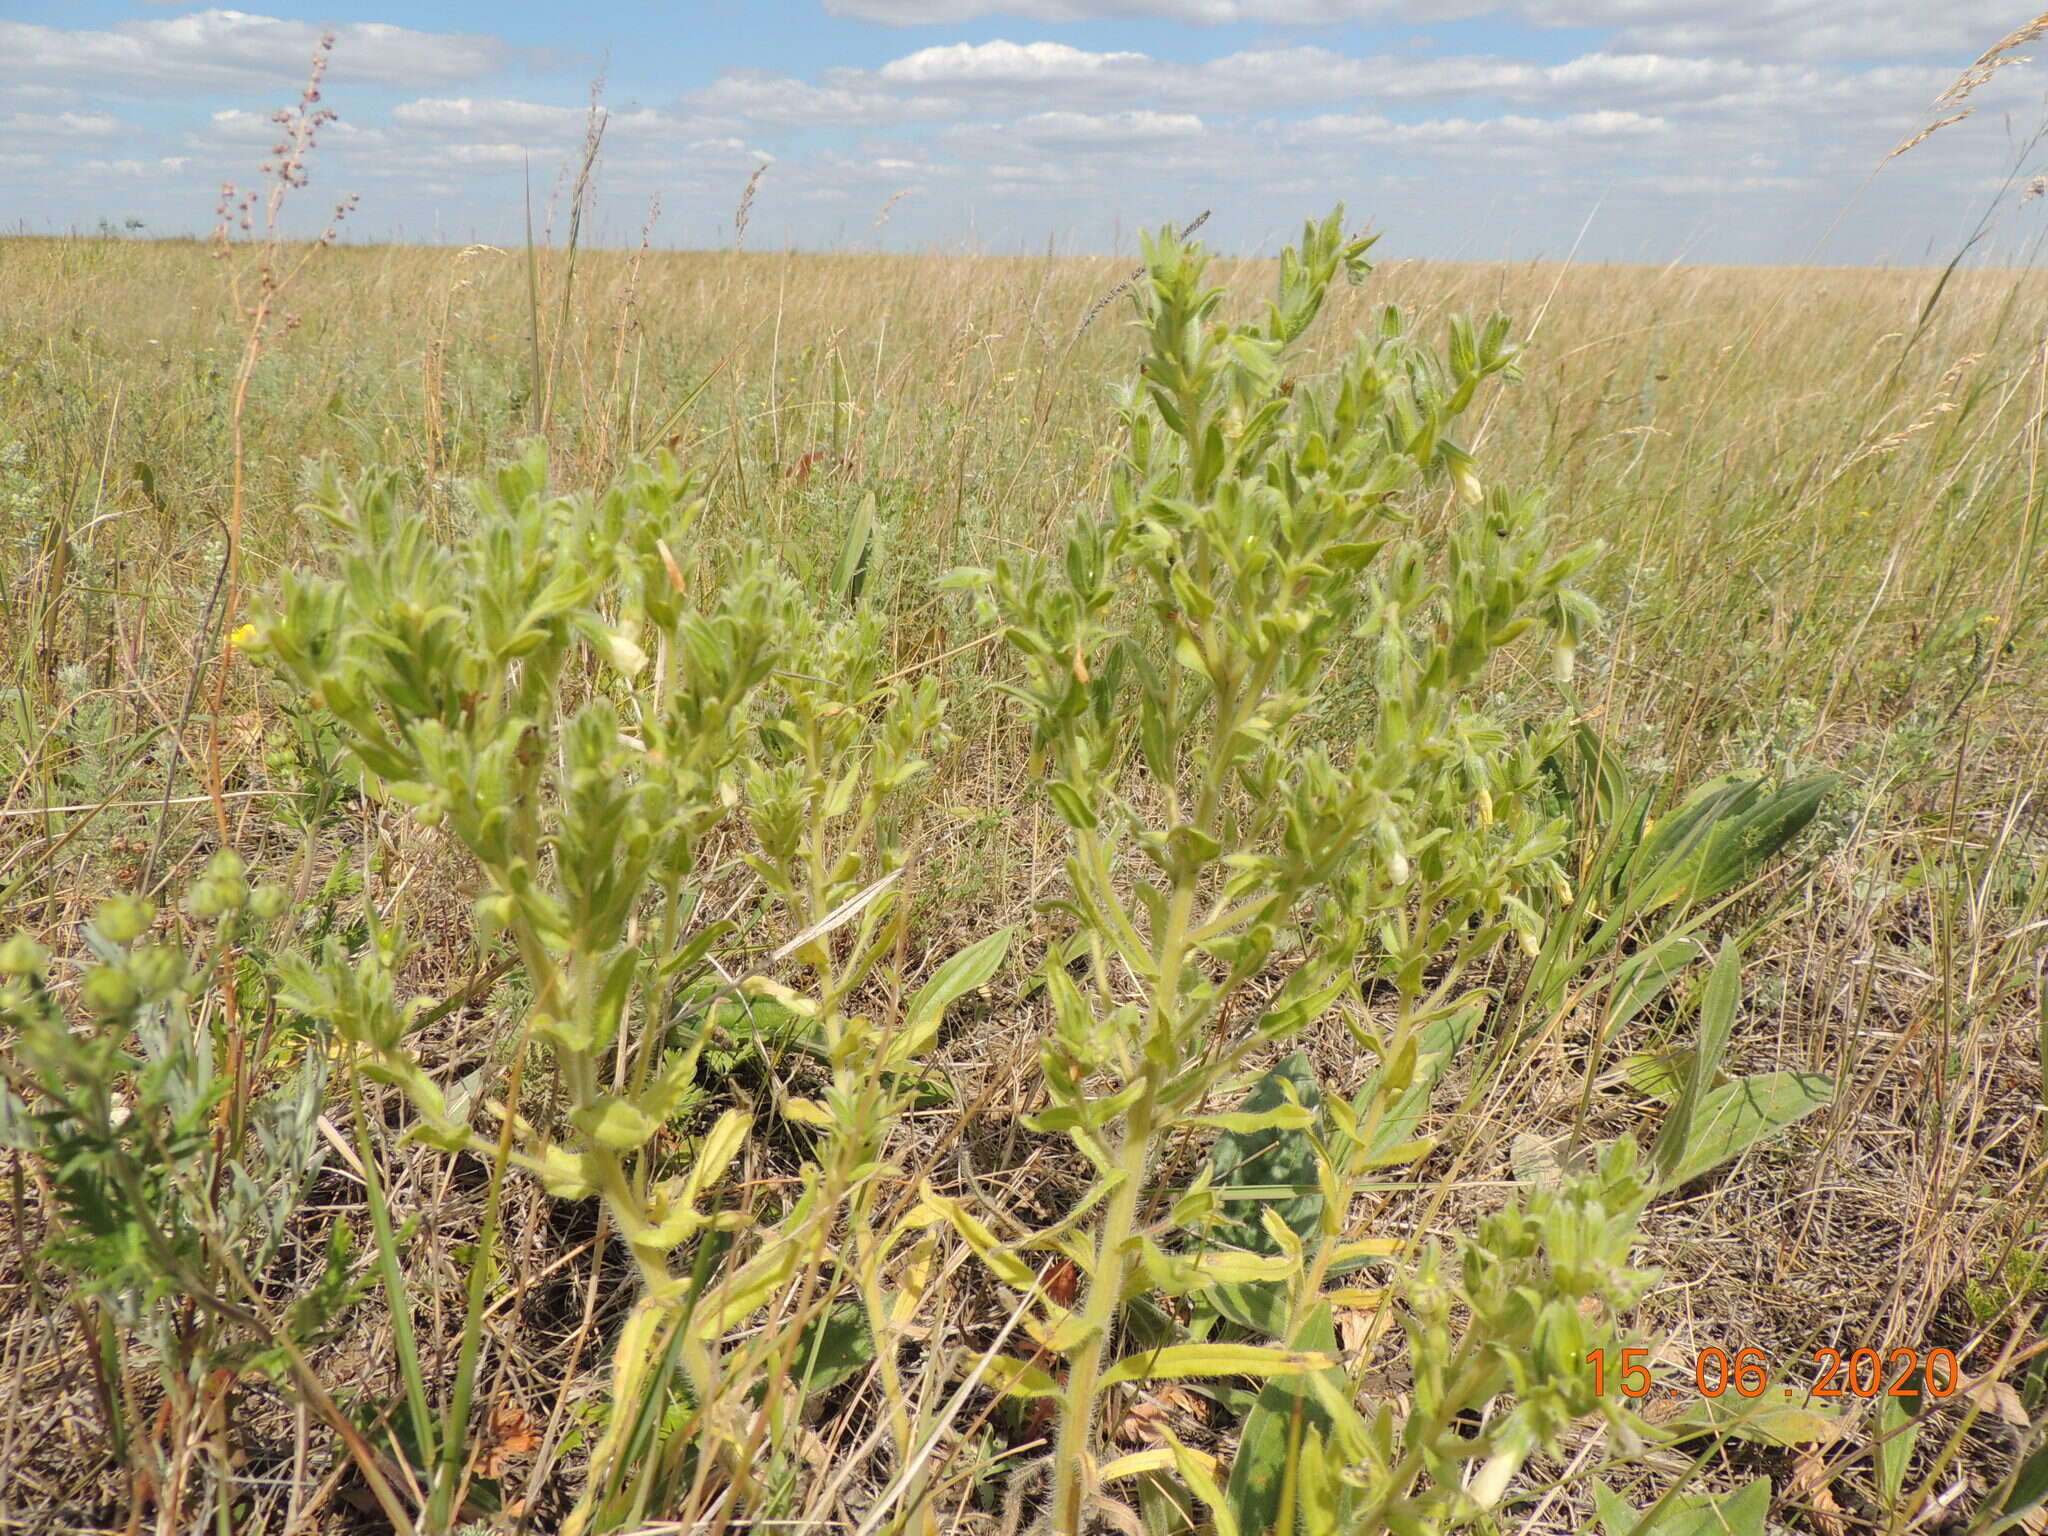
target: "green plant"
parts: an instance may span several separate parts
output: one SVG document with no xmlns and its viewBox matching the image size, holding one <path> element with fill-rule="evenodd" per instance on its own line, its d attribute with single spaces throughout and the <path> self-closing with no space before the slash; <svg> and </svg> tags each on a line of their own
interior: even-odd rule
<svg viewBox="0 0 2048 1536">
<path fill-rule="evenodd" d="M 195 1436 L 165 1465 L 124 1362 L 127 1341 L 141 1342 L 154 1363 L 168 1423 L 225 1422 L 233 1380 L 243 1370 L 286 1379 L 337 1429 L 345 1424 L 303 1357 L 357 1297 L 347 1223 L 330 1228 L 321 1268 L 287 1305 L 277 1306 L 277 1264 L 306 1188 L 326 1153 L 317 1129 L 326 1081 L 321 1058 L 311 1053 L 284 1078 L 257 1087 L 252 1069 L 261 1044 L 238 1038 L 221 1003 L 227 992 L 261 985 L 239 954 L 282 914 L 284 893 L 276 886 L 251 890 L 239 857 L 226 851 L 214 858 L 187 898 L 202 935 L 194 949 L 151 937 L 156 912 L 130 896 L 104 902 L 82 935 L 89 955 L 74 984 L 54 981 L 55 958 L 24 933 L 0 946 L 0 1020 L 12 1041 L 0 1064 L 0 1145 L 28 1159 L 54 1196 L 56 1212 L 40 1256 L 69 1276 L 95 1335 L 95 1386 L 113 1449 L 162 1507 L 231 1529 L 236 1486 L 224 1434 Z M 374 1490 L 395 1510 L 390 1489 L 361 1456 Z"/>
<path fill-rule="evenodd" d="M 1081 1272 L 1081 1294 L 1028 1325 L 1066 1379 L 1017 1363 L 1008 1388 L 1059 1403 L 1050 1518 L 1055 1532 L 1078 1532 L 1106 1483 L 1156 1470 L 1157 1457 L 1103 1461 L 1097 1423 L 1109 1387 L 1179 1377 L 1298 1379 L 1326 1407 L 1326 1456 L 1298 1438 L 1285 1448 L 1286 1472 L 1233 1480 L 1230 1494 L 1177 1447 L 1171 1464 L 1223 1524 L 1291 1529 L 1435 1529 L 1478 1512 L 1560 1425 L 1553 1397 L 1579 1401 L 1583 1369 L 1566 1347 L 1513 1354 L 1522 1409 L 1484 1442 L 1458 1441 L 1450 1421 L 1506 1380 L 1508 1354 L 1534 1337 L 1582 1343 L 1577 1302 L 1594 1295 L 1618 1309 L 1634 1295 L 1625 1252 L 1643 1190 L 1620 1149 L 1597 1183 L 1529 1214 L 1508 1211 L 1461 1251 L 1448 1283 L 1426 1258 L 1408 1287 L 1418 1372 L 1443 1365 L 1454 1293 L 1475 1310 L 1450 1373 L 1400 1432 L 1366 1421 L 1333 1371 L 1325 1283 L 1399 1245 L 1349 1230 L 1352 1199 L 1376 1170 L 1418 1159 L 1428 1145 L 1382 1132 L 1406 1111 L 1427 1030 L 1471 1011 L 1467 967 L 1513 935 L 1533 953 L 1541 941 L 1532 895 L 1559 880 L 1560 824 L 1543 806 L 1541 764 L 1561 726 L 1516 734 L 1479 701 L 1487 663 L 1525 634 L 1549 633 L 1565 670 L 1591 606 L 1571 588 L 1596 551 L 1562 546 L 1536 498 L 1485 487 L 1451 430 L 1488 379 L 1513 372 L 1505 317 L 1451 323 L 1447 356 L 1412 341 L 1397 310 L 1326 381 L 1288 377 L 1287 359 L 1338 277 L 1364 277 L 1368 240 L 1346 237 L 1339 214 L 1304 229 L 1261 320 L 1233 325 L 1202 253 L 1169 232 L 1148 240 L 1146 273 L 1132 293 L 1146 344 L 1139 383 L 1123 398 L 1128 444 L 1102 518 L 1082 518 L 1055 559 L 1010 561 L 960 579 L 987 584 L 991 614 L 1026 665 L 1016 692 L 1036 732 L 1048 796 L 1069 834 L 1066 899 L 1076 941 L 1044 967 L 1055 1028 L 1040 1057 L 1050 1104 L 1037 1127 L 1066 1133 L 1097 1175 L 1093 1193 L 1065 1222 L 1027 1244 L 1059 1251 Z M 1318 1125 L 1312 1085 L 1297 1066 L 1217 1115 L 1208 1108 L 1259 1055 L 1334 1009 L 1381 1064 L 1355 1105 L 1325 1100 L 1319 1123 L 1284 1199 L 1223 1217 L 1230 1165 L 1217 1166 L 1160 1213 L 1159 1160 L 1188 1133 L 1290 1135 Z M 1158 1342 L 1132 1311 L 1149 1292 L 1201 1298 L 1270 1341 Z M 1032 1271 L 961 1221 L 1005 1281 L 1028 1287 Z M 1332 673 L 1362 665 L 1372 686 L 1364 703 L 1339 708 Z M 1496 1305 L 1491 1287 L 1506 1270 L 1534 1289 Z M 1454 1464 L 1489 1459 L 1469 1497 Z M 1208 1233 L 1200 1246 L 1169 1246 L 1175 1226 Z M 1368 1012 L 1357 991 L 1384 988 L 1393 1006 Z"/>
<path fill-rule="evenodd" d="M 321 484 L 318 507 L 339 534 L 338 577 L 291 577 L 247 645 L 330 714 L 374 797 L 446 829 L 486 882 L 475 912 L 482 940 L 507 944 L 530 986 L 494 1126 L 475 1130 L 405 1044 L 429 1003 L 400 999 L 403 947 L 394 939 L 284 967 L 292 1006 L 335 1027 L 370 1076 L 405 1090 L 431 1143 L 484 1157 L 493 1170 L 482 1251 L 489 1253 L 504 1171 L 525 1170 L 563 1200 L 596 1197 L 638 1266 L 642 1297 L 613 1354 L 613 1402 L 571 1529 L 627 1524 L 695 1497 L 774 1502 L 779 1471 L 752 1466 L 752 1446 L 792 1407 L 762 1383 L 789 1378 L 809 1328 L 850 1293 L 869 1342 L 888 1337 L 896 1300 L 881 1283 L 889 1252 L 918 1228 L 882 1224 L 885 1143 L 946 1007 L 1000 965 L 1008 935 L 997 933 L 939 965 L 920 991 L 901 1002 L 899 884 L 911 842 L 899 803 L 943 737 L 938 687 L 883 676 L 880 617 L 865 609 L 827 623 L 758 558 L 721 583 L 677 559 L 703 503 L 699 486 L 669 459 L 630 467 L 603 496 L 551 496 L 537 448 L 472 493 L 473 531 L 450 546 L 405 514 L 395 477 Z M 770 1204 L 720 1193 L 720 1181 L 756 1131 L 757 1111 L 732 1102 L 677 1153 L 659 1134 L 706 1104 L 705 1054 L 737 1033 L 788 1039 L 794 1050 L 768 1081 L 772 1131 L 806 1150 L 794 1191 Z M 432 1405 L 406 1328 L 399 1329 L 413 1437 L 431 1470 L 427 1523 L 444 1529 L 459 1507 L 489 1265 L 477 1264 L 452 1395 Z M 752 880 L 752 925 L 787 928 L 764 962 L 735 916 L 714 917 L 711 889 Z M 894 1385 L 895 1352 L 879 1351 L 900 1457 L 911 1460 L 920 1429 Z M 373 1181 L 371 1203 L 394 1317 L 407 1307 Z M 788 1324 L 726 1336 L 771 1302 Z M 545 1095 L 522 1087 L 536 1057 L 548 1073 Z M 809 1332 L 813 1357 L 844 1325 Z M 772 973 L 787 963 L 808 979 L 796 989 Z"/>
<path fill-rule="evenodd" d="M 1720 1082 L 1720 1066 L 1731 1037 L 1740 1000 L 1740 952 L 1732 943 L 1724 943 L 1706 980 L 1699 1009 L 1699 1037 L 1682 1071 L 1675 1099 L 1652 1148 L 1651 1159 L 1660 1189 L 1673 1189 L 1734 1159 L 1760 1140 L 1778 1133 L 1832 1101 L 1834 1084 L 1827 1075 L 1792 1071 L 1756 1074 L 1727 1083 Z"/>
<path fill-rule="evenodd" d="M 1808 825 L 1839 777 L 1833 773 L 1811 773 L 1774 788 L 1756 771 L 1728 772 L 1698 785 L 1659 820 L 1649 816 L 1657 785 L 1639 783 L 1619 754 L 1587 725 L 1571 733 L 1570 747 L 1548 762 L 1573 822 L 1573 845 L 1581 852 L 1575 888 L 1564 882 L 1528 987 L 1529 1000 L 1544 1019 L 1565 1006 L 1575 980 L 1585 992 L 1604 980 L 1611 983 L 1595 1049 L 1655 1001 L 1685 967 L 1706 953 L 1698 935 L 1732 893 L 1755 878 Z M 1635 951 L 1602 968 L 1625 934 L 1637 938 Z"/>
<path fill-rule="evenodd" d="M 1596 1503 L 1603 1536 L 1767 1536 L 1771 1496 L 1771 1481 L 1760 1477 L 1729 1495 L 1691 1495 L 1665 1501 L 1642 1515 L 1603 1484 L 1595 1484 Z"/>
</svg>

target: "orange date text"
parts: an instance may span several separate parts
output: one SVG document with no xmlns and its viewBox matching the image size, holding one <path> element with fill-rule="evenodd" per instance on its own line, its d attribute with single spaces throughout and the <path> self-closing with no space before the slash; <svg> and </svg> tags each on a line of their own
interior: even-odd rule
<svg viewBox="0 0 2048 1536">
<path fill-rule="evenodd" d="M 1803 1385 L 1786 1381 L 1763 1350 L 1748 1346 L 1731 1351 L 1711 1345 L 1693 1356 L 1690 1389 L 1703 1398 L 1718 1398 L 1730 1393 L 1742 1398 L 1757 1398 L 1775 1390 L 1787 1398 L 1949 1397 L 1957 1391 L 1960 1378 L 1956 1355 L 1944 1347 L 1923 1352 L 1903 1347 L 1890 1350 L 1819 1348 L 1812 1352 L 1815 1379 Z M 1587 1354 L 1596 1395 L 1605 1396 L 1612 1386 L 1630 1398 L 1683 1392 L 1684 1386 L 1652 1377 L 1647 1348 L 1626 1348 L 1610 1359 L 1608 1351 L 1599 1348 Z"/>
</svg>

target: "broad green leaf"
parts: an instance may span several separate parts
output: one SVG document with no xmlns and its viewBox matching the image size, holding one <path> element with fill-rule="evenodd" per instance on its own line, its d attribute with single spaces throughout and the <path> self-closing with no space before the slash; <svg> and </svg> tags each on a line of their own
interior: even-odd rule
<svg viewBox="0 0 2048 1536">
<path fill-rule="evenodd" d="M 1259 1219 L 1261 1206 L 1268 1206 L 1304 1242 L 1313 1241 L 1319 1229 L 1323 1208 L 1314 1144 L 1304 1129 L 1298 1128 L 1225 1129 L 1219 1134 L 1211 1157 L 1212 1181 L 1224 1204 L 1204 1235 L 1209 1241 L 1272 1255 L 1280 1250 Z M 1321 1105 L 1321 1092 L 1307 1055 L 1297 1051 L 1278 1064 L 1252 1088 L 1240 1112 L 1248 1122 L 1298 1108 L 1312 1114 Z"/>
<path fill-rule="evenodd" d="M 1700 858 L 1699 883 L 1701 891 L 1718 895 L 1752 878 L 1811 822 L 1825 796 L 1835 787 L 1838 777 L 1824 772 L 1794 782 L 1713 827 Z"/>
<path fill-rule="evenodd" d="M 795 1357 L 797 1381 L 806 1397 L 825 1392 L 867 1367 L 876 1357 L 875 1343 L 862 1307 L 842 1303 L 814 1316 L 801 1332 Z"/>
<path fill-rule="evenodd" d="M 1226 1494 L 1240 1529 L 1264 1534 L 1276 1530 L 1291 1469 L 1298 1469 L 1305 1435 L 1328 1436 L 1334 1420 L 1305 1377 L 1285 1376 L 1268 1379 L 1244 1423 Z M 1297 1348 L 1324 1351 L 1335 1357 L 1338 1346 L 1331 1309 L 1325 1304 L 1309 1317 L 1291 1343 Z M 1341 1390 L 1345 1387 L 1343 1370 L 1334 1367 L 1327 1375 L 1334 1375 Z"/>
<path fill-rule="evenodd" d="M 1281 1286 L 1268 1282 L 1219 1282 L 1203 1292 L 1207 1299 L 1224 1318 L 1253 1333 L 1266 1338 L 1279 1338 L 1285 1334 L 1290 1310 L 1287 1296 Z"/>
<path fill-rule="evenodd" d="M 1672 1174 L 1695 1145 L 1694 1126 L 1702 1105 L 1711 1090 L 1729 1041 L 1740 996 L 1741 971 L 1739 951 L 1730 943 L 1724 941 L 1708 978 L 1699 1009 L 1699 1038 L 1678 1099 L 1667 1118 L 1652 1151 L 1652 1165 L 1668 1184 Z"/>
<path fill-rule="evenodd" d="M 1680 973 L 1705 953 L 1699 941 L 1682 934 L 1672 934 L 1631 955 L 1615 968 L 1614 979 L 1601 1032 L 1602 1041 L 1627 1028 L 1642 1011 L 1663 996 Z"/>
<path fill-rule="evenodd" d="M 1622 893 L 1625 907 L 1631 913 L 1647 912 L 1683 896 L 1698 900 L 1714 894 L 1697 879 L 1705 843 L 1713 828 L 1723 820 L 1739 817 L 1761 795 L 1761 776 L 1749 771 L 1722 775 L 1699 784 L 1668 814 L 1648 826 L 1623 877 L 1627 883 Z"/>
<path fill-rule="evenodd" d="M 1837 781 L 1833 774 L 1812 775 L 1767 794 L 1758 774 L 1736 772 L 1703 783 L 1646 835 L 1628 871 L 1627 910 L 1639 914 L 1680 899 L 1695 901 L 1711 900 L 1754 876 L 1811 821 L 1822 799 Z"/>
<path fill-rule="evenodd" d="M 1657 1505 L 1654 1513 L 1645 1517 L 1601 1482 L 1594 1483 L 1595 1505 L 1604 1536 L 1766 1536 L 1772 1488 L 1768 1478 L 1757 1478 L 1731 1495 L 1683 1495 Z"/>
<path fill-rule="evenodd" d="M 1878 1400 L 1877 1433 L 1872 1446 L 1873 1467 L 1882 1507 L 1889 1509 L 1901 1508 L 1912 1452 L 1920 1432 L 1917 1416 L 1922 1406 L 1922 1398 L 1916 1392 L 1911 1395 L 1883 1395 Z"/>
<path fill-rule="evenodd" d="M 1763 1399 L 1748 1401 L 1726 1397 L 1693 1399 L 1680 1413 L 1657 1428 L 1671 1437 L 1682 1440 L 1708 1434 L 1781 1447 L 1831 1442 L 1842 1434 L 1840 1415 L 1816 1403 L 1774 1402 Z"/>
<path fill-rule="evenodd" d="M 1475 1000 L 1458 1006 L 1418 1027 L 1415 1038 L 1416 1052 L 1412 1077 L 1406 1087 L 1392 1093 L 1391 1101 L 1382 1106 L 1379 1124 L 1372 1135 L 1370 1157 L 1377 1158 L 1414 1139 L 1414 1131 L 1428 1108 L 1431 1093 L 1456 1054 L 1471 1035 L 1484 1013 L 1484 1002 Z M 1382 1072 L 1372 1074 L 1351 1101 L 1351 1109 L 1361 1125 L 1366 1123 L 1377 1100 L 1390 1091 L 1384 1086 Z"/>
<path fill-rule="evenodd" d="M 1083 831 L 1093 830 L 1097 823 L 1096 813 L 1073 786 L 1062 780 L 1055 779 L 1048 782 L 1047 790 L 1060 817 L 1070 826 Z"/>
<path fill-rule="evenodd" d="M 1209 1280 L 1231 1285 L 1263 1283 L 1287 1279 L 1296 1269 L 1296 1261 L 1282 1256 L 1262 1255 L 1234 1249 L 1208 1250 L 1182 1256 L 1181 1260 L 1194 1273 Z"/>
<path fill-rule="evenodd" d="M 1996 1536 L 2002 1532 L 2018 1528 L 2026 1517 L 2035 1511 L 2048 1506 L 2048 1443 L 2043 1443 L 2034 1450 L 2019 1467 L 1999 1507 L 2000 1521 L 1987 1532 L 1985 1536 Z"/>
<path fill-rule="evenodd" d="M 1785 1129 L 1832 1102 L 1834 1081 L 1826 1075 L 1783 1070 L 1744 1078 L 1709 1093 L 1700 1104 L 1689 1140 L 1659 1184 L 1662 1189 L 1677 1187 L 1736 1158 L 1758 1142 Z"/>
<path fill-rule="evenodd" d="M 1624 1058 L 1619 1067 L 1623 1079 L 1631 1088 L 1649 1098 L 1675 1102 L 1682 1092 L 1693 1060 L 1693 1051 L 1683 1048 L 1668 1049 L 1634 1053 Z"/>
<path fill-rule="evenodd" d="M 833 598 L 840 603 L 857 603 L 866 579 L 876 520 L 877 503 L 875 494 L 871 491 L 864 495 L 847 530 L 846 537 L 833 572 L 831 587 Z"/>
<path fill-rule="evenodd" d="M 1060 1396 L 1063 1390 L 1059 1381 L 1041 1367 L 1011 1356 L 991 1356 L 976 1364 L 982 1369 L 982 1380 L 1000 1396 L 1024 1398 L 1048 1398 Z"/>
<path fill-rule="evenodd" d="M 692 1204 L 721 1177 L 741 1150 L 752 1124 L 751 1116 L 733 1108 L 724 1112 L 699 1145 L 682 1197 L 684 1203 Z"/>
<path fill-rule="evenodd" d="M 953 954 L 943 962 L 906 1006 L 902 1033 L 889 1052 L 890 1065 L 898 1065 L 919 1055 L 935 1037 L 947 1007 L 987 983 L 1004 962 L 1013 931 L 1006 927 Z"/>
<path fill-rule="evenodd" d="M 1315 1122 L 1314 1110 L 1306 1106 L 1283 1103 L 1270 1108 L 1256 1111 L 1246 1110 L 1188 1117 L 1185 1124 L 1228 1132 L 1243 1138 L 1274 1131 L 1295 1131 L 1309 1129 Z"/>
<path fill-rule="evenodd" d="M 1259 1344 L 1209 1343 L 1173 1345 L 1128 1356 L 1111 1366 L 1100 1378 L 1104 1387 L 1124 1382 L 1241 1375 L 1265 1378 L 1293 1375 L 1330 1368 L 1337 1363 L 1333 1354 L 1281 1349 Z"/>
<path fill-rule="evenodd" d="M 599 1146 L 615 1152 L 633 1151 L 651 1139 L 661 1125 L 635 1105 L 614 1096 L 605 1096 L 572 1113 L 571 1120 Z"/>
</svg>

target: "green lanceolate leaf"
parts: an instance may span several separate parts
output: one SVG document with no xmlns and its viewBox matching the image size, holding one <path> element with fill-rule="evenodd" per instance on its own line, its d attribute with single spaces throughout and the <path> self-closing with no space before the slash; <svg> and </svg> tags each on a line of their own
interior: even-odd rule
<svg viewBox="0 0 2048 1536">
<path fill-rule="evenodd" d="M 1724 942 L 1707 980 L 1700 1007 L 1699 1039 L 1678 1099 L 1666 1121 L 1652 1153 L 1652 1166 L 1667 1183 L 1694 1145 L 1694 1123 L 1702 1103 L 1712 1088 L 1732 1033 L 1735 1014 L 1740 998 L 1741 967 L 1739 953 L 1732 944 Z"/>
<path fill-rule="evenodd" d="M 868 573 L 877 517 L 877 500 L 871 490 L 863 496 L 851 521 L 831 578 L 832 596 L 840 603 L 858 603 Z"/>
<path fill-rule="evenodd" d="M 1613 984 L 1600 1037 L 1604 1040 L 1627 1028 L 1644 1010 L 1666 994 L 1679 974 L 1705 953 L 1699 941 L 1682 934 L 1671 935 L 1634 953 L 1615 968 Z"/>
<path fill-rule="evenodd" d="M 2019 1528 L 2025 1517 L 2048 1505 L 2048 1443 L 2041 1443 L 2019 1466 L 1998 1508 L 2001 1519 L 1987 1532 L 1988 1536 Z"/>
<path fill-rule="evenodd" d="M 920 1055 L 935 1037 L 948 1007 L 990 981 L 1006 957 L 1013 931 L 1006 927 L 955 953 L 939 966 L 906 1007 L 902 1032 L 890 1053 L 891 1064 L 899 1064 Z"/>
<path fill-rule="evenodd" d="M 1627 871 L 1626 910 L 1637 915 L 1679 900 L 1694 902 L 1712 900 L 1754 876 L 1810 822 L 1825 795 L 1837 781 L 1835 774 L 1817 774 L 1767 792 L 1758 774 L 1726 774 L 1699 786 L 1645 836 Z"/>
<path fill-rule="evenodd" d="M 1301 1451 L 1307 1437 L 1315 1434 L 1327 1442 L 1335 1426 L 1330 1408 L 1306 1376 L 1280 1376 L 1267 1381 L 1243 1427 L 1226 1494 L 1241 1531 L 1291 1536 L 1302 1508 L 1300 1490 L 1292 1484 L 1301 1466 Z M 1331 1310 L 1326 1303 L 1315 1311 L 1291 1341 L 1295 1348 L 1335 1354 L 1338 1347 Z M 1328 1371 L 1338 1401 L 1349 1396 L 1349 1385 L 1341 1368 Z M 1298 1514 L 1282 1524 L 1288 1506 Z"/>
<path fill-rule="evenodd" d="M 1799 779 L 1745 807 L 1739 815 L 1726 818 L 1714 828 L 1701 854 L 1699 874 L 1700 887 L 1717 895 L 1752 878 L 1811 822 L 1825 796 L 1834 788 L 1839 778 L 1830 772 Z"/>
<path fill-rule="evenodd" d="M 1658 1427 L 1658 1431 L 1682 1442 L 1704 1435 L 1732 1438 L 1766 1446 L 1787 1447 L 1830 1442 L 1842 1435 L 1842 1420 L 1838 1414 L 1816 1403 L 1756 1401 L 1744 1402 L 1731 1394 L 1718 1398 L 1700 1398 L 1689 1403 L 1681 1413 Z"/>
<path fill-rule="evenodd" d="M 1112 1365 L 1101 1377 L 1104 1387 L 1126 1382 L 1238 1376 L 1265 1378 L 1292 1376 L 1329 1369 L 1338 1363 L 1334 1354 L 1316 1351 L 1289 1350 L 1253 1344 L 1202 1343 L 1167 1346 L 1128 1356 Z"/>
<path fill-rule="evenodd" d="M 1758 1478 L 1731 1495 L 1685 1495 L 1660 1504 L 1649 1514 L 1640 1513 L 1603 1483 L 1594 1483 L 1596 1508 L 1604 1536 L 1766 1536 L 1772 1489 L 1768 1478 Z"/>
<path fill-rule="evenodd" d="M 1352 1110 L 1360 1125 L 1365 1124 L 1377 1099 L 1391 1093 L 1372 1134 L 1368 1161 L 1376 1163 L 1415 1138 L 1413 1133 L 1428 1108 L 1430 1096 L 1459 1049 L 1469 1040 L 1484 1014 L 1484 1003 L 1473 1000 L 1417 1027 L 1411 1077 L 1406 1087 L 1395 1091 L 1384 1084 L 1385 1072 L 1375 1070 L 1352 1100 Z"/>
<path fill-rule="evenodd" d="M 800 1335 L 795 1356 L 796 1377 L 806 1397 L 828 1391 L 864 1369 L 876 1358 L 875 1342 L 861 1307 L 844 1303 L 830 1308 L 811 1319 Z"/>
<path fill-rule="evenodd" d="M 1321 1105 L 1321 1090 L 1307 1056 L 1297 1051 L 1278 1064 L 1255 1085 L 1244 1101 L 1241 1112 L 1252 1129 L 1224 1129 L 1219 1133 L 1211 1160 L 1212 1181 L 1224 1204 L 1205 1235 L 1214 1242 L 1270 1254 L 1280 1248 L 1261 1223 L 1260 1207 L 1270 1208 L 1303 1242 L 1312 1241 L 1320 1226 L 1323 1208 L 1314 1143 L 1306 1129 L 1277 1126 L 1262 1119 L 1295 1107 L 1312 1113 Z"/>
<path fill-rule="evenodd" d="M 1833 1102 L 1834 1080 L 1823 1074 L 1783 1071 L 1747 1077 L 1713 1091 L 1701 1101 L 1687 1142 L 1660 1183 L 1660 1188 L 1673 1189 L 1730 1161 L 1764 1139 L 1783 1130 Z"/>
<path fill-rule="evenodd" d="M 1622 1060 L 1618 1069 L 1626 1083 L 1637 1092 L 1651 1098 L 1675 1102 L 1682 1092 L 1690 1074 L 1693 1053 L 1686 1048 L 1674 1047 L 1661 1050 L 1633 1053 Z"/>
<path fill-rule="evenodd" d="M 1873 1469 L 1882 1507 L 1889 1509 L 1901 1508 L 1913 1448 L 1919 1437 L 1918 1415 L 1925 1401 L 1917 1391 L 1908 1395 L 1885 1394 L 1879 1397 L 1876 1431 L 1872 1444 Z"/>
</svg>

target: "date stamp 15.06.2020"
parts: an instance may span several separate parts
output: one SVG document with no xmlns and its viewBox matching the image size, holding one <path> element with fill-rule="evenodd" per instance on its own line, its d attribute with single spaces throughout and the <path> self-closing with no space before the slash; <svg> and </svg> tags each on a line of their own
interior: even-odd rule
<svg viewBox="0 0 2048 1536">
<path fill-rule="evenodd" d="M 1959 1389 L 1960 1377 L 1955 1353 L 1943 1347 L 1923 1352 L 1909 1348 L 1845 1350 L 1825 1347 L 1812 1351 L 1816 1379 L 1797 1383 L 1773 1367 L 1767 1352 L 1751 1346 L 1729 1351 L 1710 1345 L 1694 1353 L 1690 1381 L 1652 1373 L 1648 1348 L 1622 1349 L 1610 1361 L 1608 1352 L 1598 1348 L 1587 1355 L 1595 1392 L 1603 1396 L 1613 1389 L 1630 1398 L 1695 1395 L 1711 1399 L 1729 1395 L 1752 1400 L 1774 1392 L 1787 1400 L 1811 1398 L 1949 1397 Z"/>
</svg>

